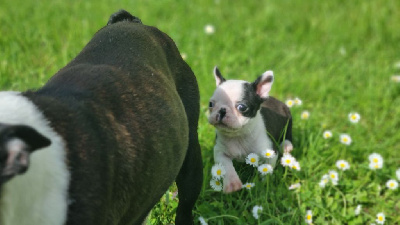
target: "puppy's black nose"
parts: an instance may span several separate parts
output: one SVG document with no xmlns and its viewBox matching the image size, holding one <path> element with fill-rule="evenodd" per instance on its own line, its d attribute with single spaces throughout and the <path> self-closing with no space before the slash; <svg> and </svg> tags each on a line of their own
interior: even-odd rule
<svg viewBox="0 0 400 225">
<path fill-rule="evenodd" d="M 226 109 L 225 108 L 221 108 L 219 111 L 219 114 L 218 121 L 223 121 L 221 120 L 225 117 L 226 113 Z"/>
</svg>

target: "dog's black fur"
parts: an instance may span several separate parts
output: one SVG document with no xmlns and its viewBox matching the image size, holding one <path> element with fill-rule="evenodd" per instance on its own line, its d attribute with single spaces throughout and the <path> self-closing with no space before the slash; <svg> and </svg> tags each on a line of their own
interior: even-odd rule
<svg viewBox="0 0 400 225">
<path fill-rule="evenodd" d="M 51 78 L 40 90 L 22 93 L 33 102 L 50 122 L 50 126 L 65 140 L 67 152 L 66 162 L 71 174 L 67 225 L 142 224 L 149 212 L 176 179 L 179 192 L 179 203 L 176 213 L 176 224 L 193 224 L 192 210 L 201 188 L 202 180 L 202 163 L 197 131 L 199 112 L 199 93 L 196 78 L 189 66 L 183 61 L 175 44 L 166 34 L 154 27 L 143 25 L 139 19 L 122 10 L 111 16 L 107 26 L 98 31 L 78 56 Z"/>
</svg>

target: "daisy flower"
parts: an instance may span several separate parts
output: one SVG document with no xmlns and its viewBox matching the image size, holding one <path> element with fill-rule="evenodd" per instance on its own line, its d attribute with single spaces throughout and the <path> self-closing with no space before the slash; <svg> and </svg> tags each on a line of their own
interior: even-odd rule
<svg viewBox="0 0 400 225">
<path fill-rule="evenodd" d="M 208 225 L 208 224 L 202 216 L 201 216 L 197 219 L 199 219 L 201 225 Z"/>
<path fill-rule="evenodd" d="M 329 181 L 329 176 L 330 175 L 326 174 L 324 175 L 323 175 L 319 184 L 320 187 L 323 188 L 324 188 Z"/>
<path fill-rule="evenodd" d="M 216 179 L 211 179 L 210 184 L 210 185 L 213 189 L 214 190 L 220 192 L 218 191 L 222 191 L 222 182 Z"/>
<path fill-rule="evenodd" d="M 213 177 L 213 178 L 218 180 L 224 177 L 224 176 L 226 172 L 225 167 L 220 163 L 213 165 L 211 172 Z"/>
<path fill-rule="evenodd" d="M 397 178 L 400 182 L 400 167 L 398 170 L 397 168 L 396 175 Z"/>
<path fill-rule="evenodd" d="M 262 208 L 264 207 L 260 206 L 257 205 L 253 207 L 252 212 L 254 218 L 258 220 L 259 219 L 259 215 L 258 213 L 264 209 Z"/>
<path fill-rule="evenodd" d="M 340 141 L 341 143 L 346 145 L 350 145 L 352 141 L 351 137 L 347 134 L 341 134 L 340 137 Z"/>
<path fill-rule="evenodd" d="M 396 180 L 392 179 L 391 179 L 387 181 L 386 184 L 387 188 L 392 189 L 390 190 L 395 190 L 397 189 L 399 184 L 398 183 Z"/>
<path fill-rule="evenodd" d="M 385 220 L 385 216 L 383 212 L 381 212 L 377 214 L 376 222 L 379 224 L 384 224 Z"/>
<path fill-rule="evenodd" d="M 302 100 L 297 97 L 294 99 L 294 105 L 300 106 L 301 104 L 302 106 Z"/>
<path fill-rule="evenodd" d="M 215 33 L 215 27 L 212 25 L 209 24 L 205 26 L 204 30 L 206 34 L 210 35 Z"/>
<path fill-rule="evenodd" d="M 187 58 L 187 54 L 185 53 L 181 53 L 181 56 L 183 60 L 186 60 Z"/>
<path fill-rule="evenodd" d="M 301 115 L 301 119 L 306 120 L 309 118 L 310 114 L 308 111 L 303 111 Z"/>
<path fill-rule="evenodd" d="M 313 217 L 312 212 L 311 210 L 307 210 L 306 213 L 305 220 L 306 224 L 312 224 L 312 215 Z"/>
<path fill-rule="evenodd" d="M 333 184 L 333 185 L 337 185 L 337 183 L 339 179 L 338 173 L 336 171 L 332 170 L 330 170 L 328 174 L 330 179 Z"/>
<path fill-rule="evenodd" d="M 359 206 L 358 204 L 354 212 L 356 216 L 357 215 L 358 216 L 360 214 L 362 207 L 363 206 L 359 204 Z"/>
<path fill-rule="evenodd" d="M 291 168 L 296 170 L 299 171 L 301 170 L 300 163 L 298 161 L 294 161 L 291 167 Z"/>
<path fill-rule="evenodd" d="M 287 152 L 286 155 L 285 153 L 281 159 L 281 164 L 286 167 L 286 166 L 288 167 L 292 167 L 293 163 L 295 162 L 295 158 L 289 154 Z"/>
<path fill-rule="evenodd" d="M 344 171 L 349 169 L 350 167 L 349 163 L 345 160 L 338 160 L 336 163 L 337 168 Z"/>
<path fill-rule="evenodd" d="M 326 131 L 324 131 L 323 134 L 324 139 L 327 139 L 332 137 L 332 132 L 328 130 Z"/>
<path fill-rule="evenodd" d="M 360 118 L 360 114 L 356 113 L 350 113 L 349 112 L 348 117 L 350 121 L 350 122 L 354 123 L 358 123 L 361 117 Z"/>
<path fill-rule="evenodd" d="M 246 158 L 246 163 L 253 166 L 253 167 L 257 167 L 259 162 L 259 157 L 258 155 L 254 153 L 250 153 Z"/>
<path fill-rule="evenodd" d="M 370 154 L 368 158 L 369 158 L 370 164 L 369 163 L 369 168 L 373 170 L 377 169 L 381 169 L 383 166 L 383 158 L 380 154 L 376 153 L 371 153 L 373 154 Z"/>
<path fill-rule="evenodd" d="M 256 185 L 254 184 L 256 183 L 245 183 L 245 185 L 244 183 L 242 187 L 248 189 L 249 190 Z"/>
<path fill-rule="evenodd" d="M 267 149 L 262 152 L 262 156 L 265 158 L 271 158 L 275 157 L 276 154 L 274 150 L 268 149 Z"/>
<path fill-rule="evenodd" d="M 290 99 L 289 99 L 287 100 L 286 100 L 285 104 L 290 108 L 295 104 L 294 100 Z"/>
<path fill-rule="evenodd" d="M 391 78 L 392 81 L 398 83 L 400 83 L 400 75 L 393 75 Z"/>
<path fill-rule="evenodd" d="M 272 166 L 268 164 L 263 164 L 258 167 L 258 171 L 263 175 L 272 174 L 273 170 Z"/>
<path fill-rule="evenodd" d="M 290 190 L 297 189 L 301 187 L 301 184 L 299 183 L 294 183 L 296 184 L 292 184 L 288 189 Z"/>
</svg>

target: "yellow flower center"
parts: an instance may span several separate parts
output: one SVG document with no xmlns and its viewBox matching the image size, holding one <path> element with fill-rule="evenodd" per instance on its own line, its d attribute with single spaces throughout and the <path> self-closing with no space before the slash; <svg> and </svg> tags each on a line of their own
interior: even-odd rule
<svg viewBox="0 0 400 225">
<path fill-rule="evenodd" d="M 216 174 L 217 172 L 217 175 L 221 175 L 222 171 L 221 173 L 221 170 L 217 170 Z"/>
<path fill-rule="evenodd" d="M 348 142 L 348 138 L 346 137 L 344 137 L 343 140 L 343 142 Z"/>
<path fill-rule="evenodd" d="M 253 164 L 254 162 L 255 164 L 256 160 L 255 158 L 251 158 L 250 160 Z"/>
<path fill-rule="evenodd" d="M 374 163 L 378 163 L 379 160 L 376 158 L 374 158 L 373 161 Z"/>
<path fill-rule="evenodd" d="M 220 186 L 220 182 L 218 181 L 217 181 L 214 183 L 218 186 Z"/>
<path fill-rule="evenodd" d="M 329 133 L 325 133 L 325 137 L 330 137 L 330 134 Z"/>
<path fill-rule="evenodd" d="M 246 185 L 248 186 L 246 187 L 251 188 L 251 185 L 249 184 Z"/>
<path fill-rule="evenodd" d="M 344 168 L 346 166 L 344 165 L 346 164 L 342 163 L 341 162 L 340 167 Z"/>
<path fill-rule="evenodd" d="M 351 118 L 352 120 L 356 120 L 357 118 L 357 116 L 356 115 L 352 115 Z"/>
<path fill-rule="evenodd" d="M 394 187 L 396 185 L 394 183 L 390 183 L 389 185 L 390 187 Z"/>
<path fill-rule="evenodd" d="M 268 172 L 268 168 L 263 168 L 263 172 Z"/>
<path fill-rule="evenodd" d="M 379 168 L 379 165 L 377 164 L 376 163 L 374 167 L 376 168 Z"/>
<path fill-rule="evenodd" d="M 291 160 L 290 159 L 286 159 L 286 163 L 289 164 L 290 164 Z"/>
<path fill-rule="evenodd" d="M 311 220 L 312 219 L 312 215 L 307 215 L 307 220 Z"/>
<path fill-rule="evenodd" d="M 266 156 L 270 156 L 271 154 L 272 153 L 268 152 L 267 151 Z"/>
<path fill-rule="evenodd" d="M 378 216 L 378 220 L 381 221 L 383 221 L 383 217 L 382 216 Z"/>
<path fill-rule="evenodd" d="M 331 178 L 334 179 L 336 177 L 335 174 L 331 174 Z"/>
</svg>

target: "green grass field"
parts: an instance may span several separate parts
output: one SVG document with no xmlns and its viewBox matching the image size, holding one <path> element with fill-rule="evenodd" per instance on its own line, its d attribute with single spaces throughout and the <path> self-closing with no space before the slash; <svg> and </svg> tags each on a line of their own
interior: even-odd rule
<svg viewBox="0 0 400 225">
<path fill-rule="evenodd" d="M 393 81 L 391 76 L 400 74 L 400 0 L 351 1 L 339 0 L 326 1 L 312 0 L 252 1 L 198 0 L 190 1 L 154 0 L 118 1 L 114 0 L 82 1 L 43 1 L 1 0 L 0 8 L 0 90 L 24 90 L 38 88 L 76 55 L 91 38 L 96 31 L 106 24 L 109 15 L 122 7 L 142 19 L 143 23 L 157 27 L 173 38 L 197 77 L 201 93 L 201 113 L 199 133 L 204 163 L 204 185 L 194 212 L 196 223 L 201 215 L 209 224 L 305 224 L 306 210 L 312 210 L 314 224 L 374 224 L 378 213 L 383 212 L 386 218 L 385 224 L 400 224 L 400 191 L 388 189 L 385 183 L 390 179 L 396 179 L 396 171 L 400 166 L 400 83 Z M 283 101 L 297 97 L 303 101 L 303 105 L 291 107 L 294 120 L 294 147 L 293 155 L 300 163 L 302 171 L 295 171 L 278 165 L 273 174 L 264 178 L 253 168 L 247 165 L 235 164 L 243 182 L 255 182 L 255 187 L 228 195 L 216 192 L 210 187 L 211 171 L 213 160 L 214 129 L 207 122 L 208 101 L 215 87 L 212 69 L 217 64 L 226 78 L 252 81 L 266 70 L 273 70 L 276 78 L 270 94 Z M 149 216 L 148 224 L 165 224 L 172 223 L 178 199 L 164 196 Z M 332 170 L 339 172 L 338 186 L 328 184 L 324 189 L 319 186 L 322 176 Z M 381 154 L 384 161 L 382 169 L 370 170 L 368 156 L 375 152 Z M 339 158 L 350 162 L 350 170 L 341 171 L 334 165 Z M 353 140 L 350 145 L 341 144 L 338 136 L 343 133 L 349 134 Z M 347 117 L 351 111 L 361 114 L 361 120 L 353 125 Z M 258 220 L 253 217 L 252 210 L 255 205 L 263 206 Z M 208 23 L 215 27 L 214 34 L 206 34 L 204 28 Z M 322 132 L 330 129 L 334 135 L 329 139 L 323 139 Z M 301 182 L 301 189 L 288 190 L 290 184 Z M 302 120 L 300 114 L 306 110 L 311 114 L 307 120 Z M 361 213 L 357 216 L 354 211 L 358 204 L 362 205 Z M 173 185 L 169 191 L 173 192 L 177 189 Z"/>
</svg>

